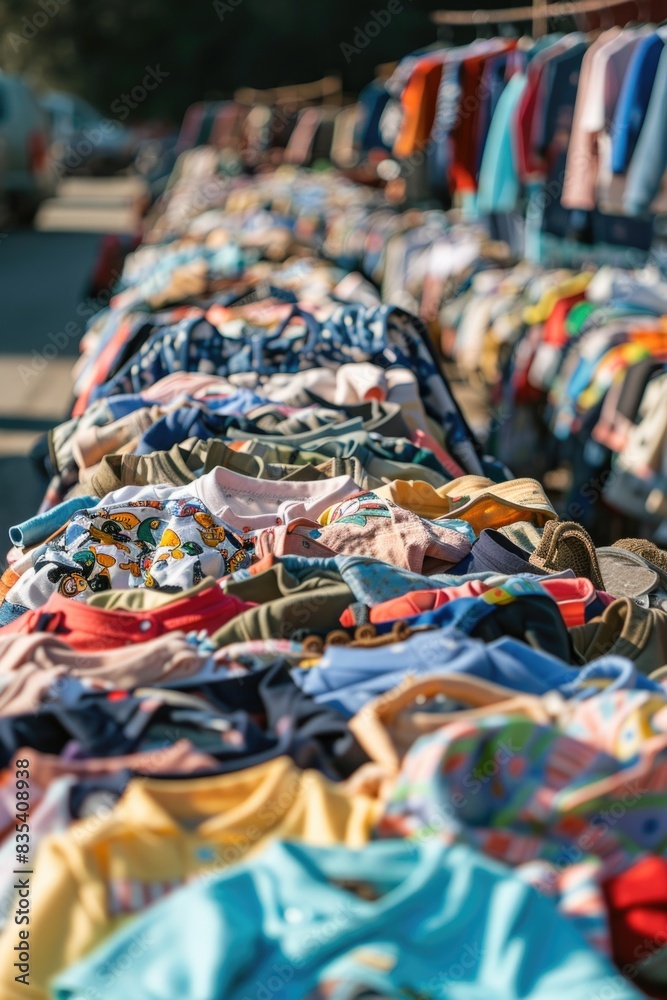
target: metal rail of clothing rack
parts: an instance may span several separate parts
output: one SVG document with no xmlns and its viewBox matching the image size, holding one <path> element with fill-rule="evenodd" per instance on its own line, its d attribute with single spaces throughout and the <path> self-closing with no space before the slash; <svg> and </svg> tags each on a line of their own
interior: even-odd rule
<svg viewBox="0 0 667 1000">
<path fill-rule="evenodd" d="M 532 21 L 534 38 L 546 34 L 549 17 L 574 16 L 580 14 L 593 13 L 627 4 L 629 0 L 559 0 L 559 2 L 549 3 L 544 0 L 534 0 L 531 6 L 493 10 L 479 9 L 472 11 L 455 10 L 449 11 L 436 11 L 431 14 L 431 18 L 437 25 L 460 26 L 475 26 L 491 24 L 511 23 L 515 21 Z"/>
</svg>

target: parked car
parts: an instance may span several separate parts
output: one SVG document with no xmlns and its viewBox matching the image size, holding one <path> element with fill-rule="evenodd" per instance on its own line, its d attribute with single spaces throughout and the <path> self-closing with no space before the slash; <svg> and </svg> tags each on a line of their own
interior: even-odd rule
<svg viewBox="0 0 667 1000">
<path fill-rule="evenodd" d="M 28 84 L 20 76 L 0 74 L 0 203 L 15 217 L 22 221 L 31 221 L 41 201 L 53 194 L 55 187 L 55 180 L 51 167 L 49 148 L 50 137 L 48 120 Z"/>
<path fill-rule="evenodd" d="M 176 161 L 176 145 L 178 134 L 172 131 L 143 136 L 137 135 L 137 151 L 134 163 L 134 168 L 137 174 L 146 180 L 152 202 L 164 191 Z"/>
<path fill-rule="evenodd" d="M 11 217 L 9 201 L 9 193 L 7 189 L 7 168 L 5 144 L 4 139 L 0 136 L 0 232 L 3 232 L 10 221 Z"/>
<path fill-rule="evenodd" d="M 44 94 L 39 102 L 51 121 L 51 153 L 57 175 L 88 174 L 108 176 L 130 165 L 136 152 L 132 132 L 118 121 L 104 116 L 88 102 L 76 95 L 54 91 Z"/>
</svg>

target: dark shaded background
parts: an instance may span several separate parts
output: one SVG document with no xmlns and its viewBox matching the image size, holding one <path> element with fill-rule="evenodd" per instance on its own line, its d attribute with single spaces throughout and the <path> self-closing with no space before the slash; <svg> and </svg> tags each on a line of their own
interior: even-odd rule
<svg viewBox="0 0 667 1000">
<path fill-rule="evenodd" d="M 403 9 L 358 53 L 346 60 L 340 44 L 354 44 L 356 27 L 364 28 L 373 11 L 387 10 L 387 0 L 364 4 L 356 0 L 230 0 L 218 0 L 219 14 L 211 0 L 24 0 L 4 0 L 0 8 L 0 67 L 30 74 L 37 82 L 82 94 L 112 118 L 111 103 L 140 83 L 148 66 L 158 66 L 170 75 L 131 118 L 163 116 L 179 121 L 186 107 L 194 101 L 229 97 L 238 86 L 267 87 L 309 81 L 333 73 L 341 75 L 345 89 L 354 93 L 372 78 L 376 64 L 391 61 L 438 38 L 438 31 L 427 13 L 447 5 L 437 0 L 401 0 Z M 480 4 L 462 0 L 449 6 L 473 9 Z M 502 0 L 486 6 L 503 6 Z"/>
<path fill-rule="evenodd" d="M 403 9 L 360 51 L 345 58 L 341 43 L 355 44 L 355 29 L 364 27 L 374 11 L 387 10 L 387 0 L 365 3 L 354 0 L 216 0 L 219 9 L 209 0 L 12 0 L 4 0 L 0 8 L 0 68 L 25 73 L 41 86 L 54 86 L 81 94 L 97 105 L 105 115 L 115 117 L 111 106 L 122 94 L 141 84 L 147 66 L 158 67 L 169 75 L 132 114 L 130 122 L 161 116 L 179 122 L 186 107 L 196 100 L 228 98 L 237 86 L 261 88 L 309 81 L 330 74 L 341 74 L 345 90 L 353 94 L 374 76 L 374 68 L 444 36 L 459 43 L 475 37 L 476 29 L 437 29 L 427 14 L 441 8 L 477 9 L 482 5 L 476 0 L 400 0 Z M 666 0 L 630 0 L 618 10 L 619 22 L 630 17 L 643 21 L 662 6 L 664 16 Z M 530 0 L 488 0 L 483 6 L 488 9 L 526 3 Z M 551 28 L 570 29 L 573 21 L 563 18 Z M 615 14 L 605 12 L 598 19 L 614 20 Z"/>
<path fill-rule="evenodd" d="M 0 35 L 2 42 L 0 66 L 29 74 L 39 82 L 82 94 L 112 118 L 111 103 L 141 82 L 146 66 L 158 66 L 170 75 L 132 118 L 166 116 L 179 120 L 187 106 L 197 100 L 229 97 L 238 86 L 265 87 L 309 81 L 335 72 L 342 75 L 345 88 L 355 92 L 373 77 L 375 64 L 396 59 L 414 48 L 437 40 L 437 30 L 426 13 L 440 4 L 426 0 L 402 0 L 403 10 L 347 64 L 340 43 L 354 43 L 355 28 L 364 26 L 373 11 L 386 10 L 387 0 L 366 4 L 350 0 L 218 0 L 218 8 L 229 7 L 218 14 L 211 0 L 65 0 L 42 0 L 48 11 L 58 9 L 28 42 L 35 16 L 43 23 L 41 0 L 3 0 L 0 10 Z"/>
</svg>

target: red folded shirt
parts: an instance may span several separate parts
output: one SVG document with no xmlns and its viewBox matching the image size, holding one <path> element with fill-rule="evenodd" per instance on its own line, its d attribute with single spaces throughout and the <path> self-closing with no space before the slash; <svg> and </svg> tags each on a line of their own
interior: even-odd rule
<svg viewBox="0 0 667 1000">
<path fill-rule="evenodd" d="M 639 861 L 626 871 L 604 882 L 602 886 L 609 912 L 609 922 L 614 958 L 620 967 L 628 964 L 636 966 L 646 961 L 649 956 L 662 950 L 667 944 L 667 860 L 657 856 L 648 856 Z"/>
<path fill-rule="evenodd" d="M 89 651 L 109 649 L 145 641 L 170 631 L 202 630 L 211 634 L 242 612 L 256 605 L 223 592 L 216 583 L 190 597 L 175 600 L 159 608 L 139 611 L 100 608 L 66 598 L 55 592 L 40 609 L 32 610 L 0 629 L 2 635 L 47 632 L 61 636 L 72 648 Z"/>
<path fill-rule="evenodd" d="M 389 622 L 406 619 L 436 609 L 452 600 L 463 597 L 478 597 L 492 588 L 482 580 L 473 580 L 452 587 L 414 591 L 381 603 L 370 609 L 369 618 L 371 623 Z M 583 624 L 590 619 L 591 613 L 587 614 L 587 609 L 597 599 L 604 607 L 614 600 L 608 593 L 596 591 L 591 581 L 584 578 L 555 578 L 543 577 L 538 582 L 556 601 L 566 626 L 571 627 Z M 343 627 L 352 627 L 357 624 L 353 610 L 348 607 L 340 618 Z"/>
</svg>

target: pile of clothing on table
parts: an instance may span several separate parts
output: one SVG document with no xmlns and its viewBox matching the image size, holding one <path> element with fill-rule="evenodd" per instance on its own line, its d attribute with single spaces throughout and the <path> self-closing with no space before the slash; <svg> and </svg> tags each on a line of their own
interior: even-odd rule
<svg viewBox="0 0 667 1000">
<path fill-rule="evenodd" d="M 483 452 L 456 405 L 425 324 L 401 306 L 382 302 L 373 282 L 323 257 L 344 211 L 386 214 L 388 229 L 408 231 L 410 220 L 340 178 L 285 172 L 197 187 L 209 149 L 188 154 L 143 245 L 127 258 L 117 296 L 90 326 L 77 367 L 73 416 L 48 435 L 52 480 L 40 512 L 11 529 L 10 565 L 0 584 L 1 917 L 0 978 L 2 1000 L 322 998 L 568 997 L 664 995 L 667 988 L 667 688 L 667 553 L 635 538 L 597 549 L 581 524 L 561 520 L 535 477 L 513 479 Z M 348 255 L 381 261 L 370 227 Z"/>
</svg>

